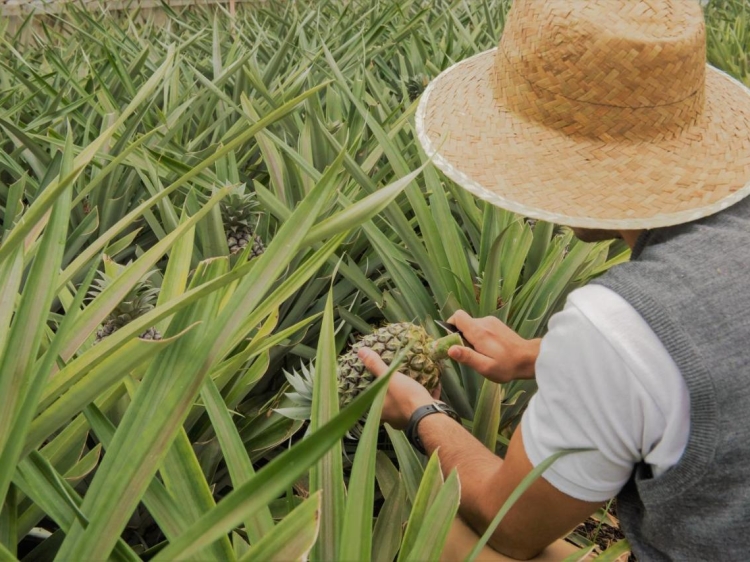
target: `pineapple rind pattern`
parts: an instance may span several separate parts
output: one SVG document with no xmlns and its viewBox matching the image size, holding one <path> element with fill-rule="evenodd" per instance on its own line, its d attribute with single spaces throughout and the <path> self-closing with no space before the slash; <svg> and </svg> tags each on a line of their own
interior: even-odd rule
<svg viewBox="0 0 750 562">
<path fill-rule="evenodd" d="M 374 376 L 365 369 L 357 354 L 362 347 L 369 347 L 379 355 L 388 366 L 399 351 L 411 343 L 412 346 L 401 369 L 403 373 L 415 380 L 430 391 L 434 390 L 439 385 L 439 373 L 438 362 L 434 361 L 428 351 L 429 344 L 433 341 L 424 329 L 411 323 L 396 323 L 387 325 L 365 336 L 352 346 L 349 351 L 340 357 L 338 363 L 338 378 L 340 406 L 344 407 L 373 382 Z"/>
<path fill-rule="evenodd" d="M 249 229 L 229 230 L 227 237 L 227 241 L 231 256 L 241 253 L 248 245 L 252 239 L 253 243 L 250 258 L 258 257 L 264 253 L 265 249 L 262 239 Z"/>
<path fill-rule="evenodd" d="M 369 347 L 379 354 L 388 366 L 400 350 L 411 344 L 412 346 L 401 367 L 400 371 L 414 379 L 431 392 L 438 387 L 440 378 L 440 361 L 433 358 L 430 351 L 433 340 L 422 327 L 409 323 L 397 323 L 384 326 L 370 334 L 364 336 L 337 360 L 337 376 L 340 409 L 347 405 L 373 382 L 374 376 L 367 371 L 357 355 L 360 348 Z M 302 408 L 295 408 L 292 417 L 296 419 L 309 418 L 312 400 L 314 367 L 302 365 L 301 373 L 285 373 L 287 379 L 294 390 L 286 396 Z M 292 413 L 287 409 L 280 409 L 280 413 Z"/>
</svg>

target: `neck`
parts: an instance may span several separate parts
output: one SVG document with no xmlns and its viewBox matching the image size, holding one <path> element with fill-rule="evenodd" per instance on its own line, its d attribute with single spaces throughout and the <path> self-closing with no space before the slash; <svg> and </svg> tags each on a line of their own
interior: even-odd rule
<svg viewBox="0 0 750 562">
<path fill-rule="evenodd" d="M 633 249 L 639 237 L 644 231 L 643 228 L 639 230 L 620 230 L 619 232 L 622 238 L 629 247 Z"/>
</svg>

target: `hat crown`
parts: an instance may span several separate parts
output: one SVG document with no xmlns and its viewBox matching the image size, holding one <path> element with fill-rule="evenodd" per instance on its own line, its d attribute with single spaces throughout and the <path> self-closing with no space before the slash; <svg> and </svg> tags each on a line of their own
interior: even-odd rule
<svg viewBox="0 0 750 562">
<path fill-rule="evenodd" d="M 706 67 L 704 20 L 698 2 L 684 0 L 515 0 L 497 54 L 497 92 L 503 103 L 511 109 L 548 126 L 565 129 L 567 133 L 610 137 L 625 134 L 637 136 L 667 134 L 670 130 L 681 129 L 696 118 L 702 109 Z M 527 88 L 533 89 L 534 96 L 522 95 Z M 645 114 L 635 116 L 633 110 Z"/>
</svg>

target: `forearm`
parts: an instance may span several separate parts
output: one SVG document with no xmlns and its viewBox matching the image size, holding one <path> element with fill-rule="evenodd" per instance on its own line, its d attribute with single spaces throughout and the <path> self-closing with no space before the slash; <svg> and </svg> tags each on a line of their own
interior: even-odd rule
<svg viewBox="0 0 750 562">
<path fill-rule="evenodd" d="M 435 413 L 422 418 L 418 425 L 419 437 L 428 454 L 438 452 L 444 474 L 457 470 L 461 484 L 460 514 L 479 534 L 483 533 L 508 499 L 533 469 L 533 465 L 526 454 L 520 425 L 511 438 L 505 460 L 501 459 L 488 450 L 458 423 L 444 414 Z M 543 479 L 536 479 L 505 515 L 489 541 L 492 548 L 514 559 L 531 559 L 599 507 L 598 503 L 581 501 L 566 495 Z M 411 416 L 420 408 L 433 403 L 435 398 L 415 380 L 401 373 L 394 373 L 390 382 L 382 413 L 382 420 L 399 429 L 407 429 Z M 539 340 L 527 340 L 527 345 L 520 346 L 527 351 L 526 361 L 504 362 L 504 367 L 513 370 L 511 378 L 515 378 L 536 361 L 539 350 Z M 388 372 L 388 367 L 379 355 L 367 348 L 362 348 L 358 353 L 366 368 L 377 376 L 382 376 Z M 452 355 L 476 352 L 468 347 L 454 346 L 448 352 Z"/>
<path fill-rule="evenodd" d="M 481 533 L 491 522 L 495 501 L 489 487 L 493 478 L 501 468 L 503 460 L 487 449 L 463 427 L 445 415 L 435 414 L 423 418 L 418 427 L 420 437 L 429 456 L 437 449 L 443 474 L 447 477 L 453 469 L 457 469 L 461 485 L 460 515 L 473 527 Z"/>
<path fill-rule="evenodd" d="M 491 522 L 513 492 L 533 468 L 525 452 L 520 426 L 515 432 L 504 461 L 487 449 L 461 426 L 447 416 L 436 414 L 423 418 L 418 427 L 420 437 L 428 454 L 438 451 L 443 473 L 447 476 L 454 468 L 458 471 L 461 487 L 460 515 L 480 535 L 484 533 Z M 600 502 L 585 502 L 565 495 L 543 479 L 538 479 L 521 497 L 506 515 L 489 540 L 490 547 L 513 559 L 526 560 L 535 557 L 549 545 L 566 534 L 580 522 L 601 506 Z"/>
</svg>

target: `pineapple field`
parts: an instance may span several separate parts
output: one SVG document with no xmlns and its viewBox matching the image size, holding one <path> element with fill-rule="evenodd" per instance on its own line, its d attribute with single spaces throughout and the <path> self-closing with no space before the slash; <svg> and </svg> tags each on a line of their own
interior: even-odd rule
<svg viewBox="0 0 750 562">
<path fill-rule="evenodd" d="M 458 508 L 460 485 L 456 474 L 443 478 L 437 457 L 420 456 L 401 432 L 379 423 L 388 377 L 373 380 L 356 357 L 358 346 L 372 346 L 386 361 L 442 395 L 477 439 L 501 457 L 535 388 L 531 380 L 498 385 L 446 358 L 446 346 L 457 341 L 439 324 L 460 308 L 475 316 L 494 315 L 527 339 L 540 336 L 569 293 L 630 256 L 623 243 L 583 244 L 566 228 L 512 214 L 475 199 L 432 167 L 414 134 L 414 116 L 421 93 L 432 78 L 456 62 L 496 45 L 511 0 L 294 0 L 238 6 L 234 15 L 222 6 L 177 11 L 165 5 L 166 23 L 127 12 L 117 14 L 76 9 L 25 21 L 19 30 L 0 32 L 0 560 L 438 560 Z M 710 62 L 750 85 L 750 8 L 744 0 L 711 0 L 706 9 Z M 570 534 L 582 556 L 593 552 L 610 561 L 628 551 L 627 541 L 598 541 L 602 525 L 616 526 L 615 517 L 602 509 L 590 531 Z"/>
</svg>

